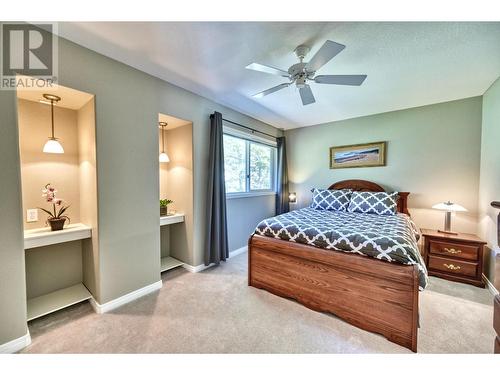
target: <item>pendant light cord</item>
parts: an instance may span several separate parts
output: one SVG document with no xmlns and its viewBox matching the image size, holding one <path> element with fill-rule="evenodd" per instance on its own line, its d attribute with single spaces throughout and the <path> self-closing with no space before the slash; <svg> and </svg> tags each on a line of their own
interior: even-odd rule
<svg viewBox="0 0 500 375">
<path fill-rule="evenodd" d="M 164 126 L 166 125 L 162 125 L 161 132 L 162 130 L 162 153 L 166 152 L 165 151 L 164 142 Z"/>
<path fill-rule="evenodd" d="M 165 148 L 164 135 L 165 127 L 169 124 L 165 122 L 159 122 L 160 128 L 161 128 L 162 146 L 162 153 L 165 153 Z"/>
<path fill-rule="evenodd" d="M 51 123 L 52 139 L 55 139 L 54 132 L 54 101 L 55 100 L 51 99 Z"/>
</svg>

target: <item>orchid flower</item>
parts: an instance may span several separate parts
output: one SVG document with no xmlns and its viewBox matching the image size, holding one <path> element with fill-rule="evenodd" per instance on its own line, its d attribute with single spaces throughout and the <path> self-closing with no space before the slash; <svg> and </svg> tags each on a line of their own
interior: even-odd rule
<svg viewBox="0 0 500 375">
<path fill-rule="evenodd" d="M 44 197 L 47 202 L 52 204 L 52 212 L 43 208 L 39 208 L 49 215 L 49 219 L 68 219 L 69 222 L 69 217 L 63 214 L 70 206 L 62 206 L 63 199 L 56 197 L 57 190 L 49 183 L 44 186 L 42 190 L 42 197 Z M 61 207 L 58 212 L 56 209 L 56 205 Z"/>
</svg>

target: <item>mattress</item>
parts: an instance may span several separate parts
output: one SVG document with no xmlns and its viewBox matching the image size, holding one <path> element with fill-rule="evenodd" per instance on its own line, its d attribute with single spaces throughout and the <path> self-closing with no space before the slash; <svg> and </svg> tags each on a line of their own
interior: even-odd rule
<svg viewBox="0 0 500 375">
<path fill-rule="evenodd" d="M 404 214 L 388 215 L 369 214 L 340 211 L 318 210 L 311 208 L 304 208 L 263 220 L 257 226 L 255 233 L 261 235 L 304 244 L 324 249 L 347 252 L 375 258 L 383 261 L 392 262 L 408 265 L 418 265 L 419 290 L 423 290 L 427 286 L 428 280 L 427 270 L 418 248 L 419 231 L 408 215 Z"/>
</svg>

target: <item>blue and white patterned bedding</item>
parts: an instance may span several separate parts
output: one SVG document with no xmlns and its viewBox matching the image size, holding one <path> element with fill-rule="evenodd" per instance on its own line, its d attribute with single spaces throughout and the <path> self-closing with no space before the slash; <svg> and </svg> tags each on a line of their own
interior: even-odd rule
<svg viewBox="0 0 500 375">
<path fill-rule="evenodd" d="M 419 272 L 419 286 L 421 291 L 426 287 L 428 280 L 427 271 L 417 245 L 419 234 L 417 228 L 408 215 L 403 214 L 389 215 L 380 215 L 339 211 L 317 210 L 310 208 L 304 208 L 263 220 L 259 223 L 255 231 L 256 234 L 309 245 L 321 248 L 354 253 L 390 262 L 395 262 L 408 265 L 417 265 Z"/>
</svg>

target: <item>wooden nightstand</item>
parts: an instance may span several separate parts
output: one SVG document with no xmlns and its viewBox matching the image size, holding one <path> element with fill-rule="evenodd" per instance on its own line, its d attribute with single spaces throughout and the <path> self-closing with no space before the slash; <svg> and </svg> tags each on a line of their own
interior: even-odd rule
<svg viewBox="0 0 500 375">
<path fill-rule="evenodd" d="M 422 233 L 424 240 L 424 258 L 429 275 L 436 276 L 450 280 L 467 283 L 484 288 L 485 284 L 482 278 L 483 268 L 483 248 L 486 243 L 475 235 L 461 233 L 456 235 L 443 233 L 434 230 L 422 229 Z"/>
</svg>

